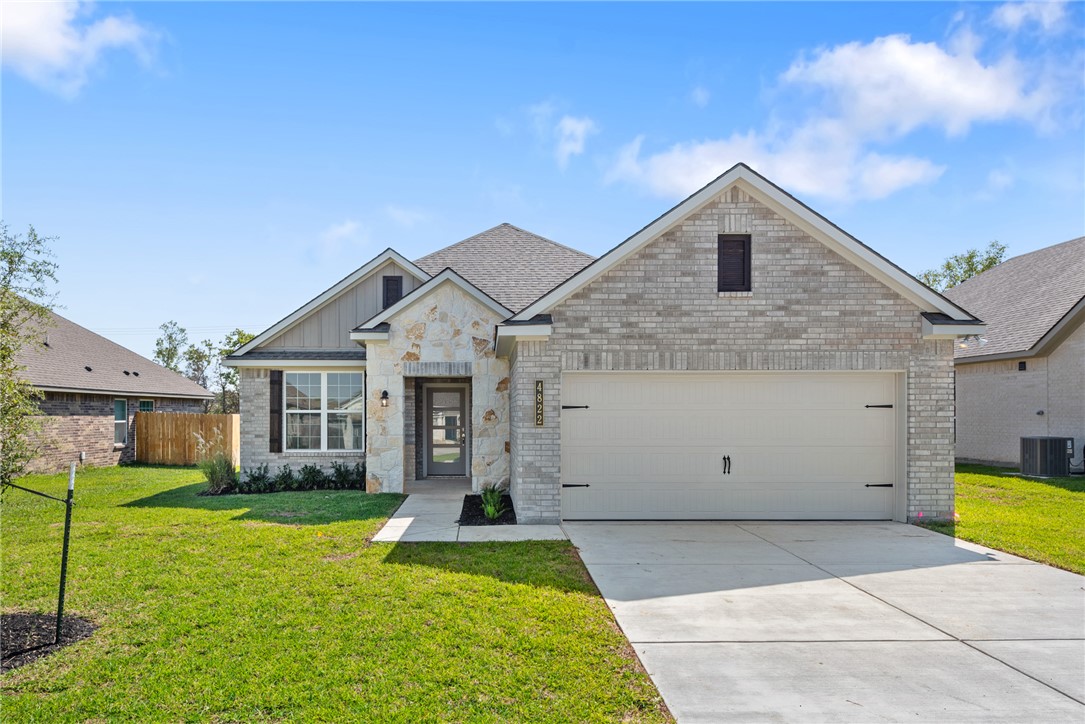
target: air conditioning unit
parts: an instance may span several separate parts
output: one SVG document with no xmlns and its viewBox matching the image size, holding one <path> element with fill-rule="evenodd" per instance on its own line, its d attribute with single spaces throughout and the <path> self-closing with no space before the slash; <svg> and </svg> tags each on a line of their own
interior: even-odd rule
<svg viewBox="0 0 1085 724">
<path fill-rule="evenodd" d="M 1020 468 L 1022 474 L 1044 477 L 1069 476 L 1069 462 L 1074 453 L 1074 439 L 1067 437 L 1021 437 L 1020 442 Z"/>
</svg>

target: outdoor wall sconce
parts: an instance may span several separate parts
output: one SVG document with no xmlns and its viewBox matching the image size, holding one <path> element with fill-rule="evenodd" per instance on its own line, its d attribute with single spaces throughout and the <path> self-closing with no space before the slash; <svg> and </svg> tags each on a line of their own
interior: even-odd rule
<svg viewBox="0 0 1085 724">
<path fill-rule="evenodd" d="M 388 407 L 389 403 L 389 394 L 387 390 L 383 390 L 381 394 L 380 401 L 381 407 Z"/>
</svg>

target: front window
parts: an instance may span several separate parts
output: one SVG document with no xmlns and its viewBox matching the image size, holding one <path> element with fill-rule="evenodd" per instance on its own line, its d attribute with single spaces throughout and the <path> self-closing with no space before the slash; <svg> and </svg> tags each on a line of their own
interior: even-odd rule
<svg viewBox="0 0 1085 724">
<path fill-rule="evenodd" d="M 144 413 L 154 413 L 154 400 L 139 400 L 139 412 Z"/>
<path fill-rule="evenodd" d="M 127 400 L 123 399 L 115 399 L 114 404 L 114 422 L 115 436 L 114 441 L 116 445 L 125 445 L 127 441 L 128 422 L 127 415 Z"/>
<path fill-rule="evenodd" d="M 363 374 L 358 372 L 286 372 L 285 379 L 286 450 L 334 451 L 339 450 L 362 450 L 364 446 L 364 413 Z"/>
</svg>

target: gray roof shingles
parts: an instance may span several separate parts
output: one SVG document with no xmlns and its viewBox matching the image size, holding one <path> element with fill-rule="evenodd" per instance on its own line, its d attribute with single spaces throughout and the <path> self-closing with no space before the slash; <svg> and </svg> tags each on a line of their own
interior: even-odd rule
<svg viewBox="0 0 1085 724">
<path fill-rule="evenodd" d="M 414 261 L 417 266 L 433 277 L 446 268 L 450 268 L 479 289 L 510 310 L 518 312 L 594 261 L 593 257 L 504 222 L 493 228 Z"/>
<path fill-rule="evenodd" d="M 1028 351 L 1085 296 L 1085 236 L 1012 258 L 944 292 L 947 298 L 984 320 L 987 325 L 984 345 L 973 344 L 955 351 L 957 359 Z"/>
<path fill-rule="evenodd" d="M 212 395 L 207 390 L 186 378 L 139 355 L 55 313 L 51 313 L 50 325 L 47 329 L 47 346 L 23 349 L 17 356 L 17 363 L 26 368 L 19 374 L 38 388 L 74 390 L 92 393 L 211 399 Z"/>
</svg>

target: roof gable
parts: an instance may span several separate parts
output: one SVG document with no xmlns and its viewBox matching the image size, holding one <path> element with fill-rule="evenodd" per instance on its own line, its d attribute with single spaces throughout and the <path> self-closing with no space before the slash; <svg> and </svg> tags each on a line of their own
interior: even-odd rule
<svg viewBox="0 0 1085 724">
<path fill-rule="evenodd" d="M 745 192 L 833 251 L 913 303 L 923 311 L 942 313 L 955 320 L 975 320 L 974 316 L 923 284 L 907 273 L 744 164 L 738 164 L 653 221 L 629 238 L 519 312 L 513 319 L 519 322 L 548 312 L 556 305 L 622 261 L 657 239 L 733 186 L 738 186 Z"/>
<path fill-rule="evenodd" d="M 352 331 L 351 338 L 360 340 L 365 339 L 364 333 L 373 331 L 383 326 L 381 332 L 385 332 L 388 322 L 402 311 L 424 298 L 443 284 L 450 283 L 458 287 L 469 296 L 504 318 L 511 316 L 511 311 L 465 279 L 452 269 L 445 269 L 409 294 L 360 325 Z M 364 336 L 355 336 L 360 333 Z"/>
<path fill-rule="evenodd" d="M 200 385 L 57 314 L 50 313 L 49 327 L 45 330 L 48 344 L 32 348 L 25 348 L 17 355 L 17 363 L 26 368 L 19 374 L 37 388 L 105 394 L 209 399 L 213 396 Z"/>
<path fill-rule="evenodd" d="M 237 350 L 231 357 L 239 357 L 273 340 L 323 307 L 351 289 L 389 262 L 393 262 L 405 269 L 422 281 L 428 280 L 430 275 L 403 257 L 397 252 L 389 248 L 311 300 L 258 335 L 248 343 Z"/>
<path fill-rule="evenodd" d="M 450 268 L 463 278 L 508 309 L 518 311 L 594 261 L 593 257 L 507 223 L 504 223 L 416 260 L 416 264 L 430 274 L 436 275 L 446 268 Z"/>
<path fill-rule="evenodd" d="M 1012 258 L 946 291 L 945 296 L 975 312 L 988 323 L 984 344 L 973 344 L 955 348 L 955 358 L 961 359 L 1041 353 L 1049 342 L 1060 338 L 1056 329 L 1076 322 L 1085 298 L 1085 237 L 1081 237 Z"/>
</svg>

